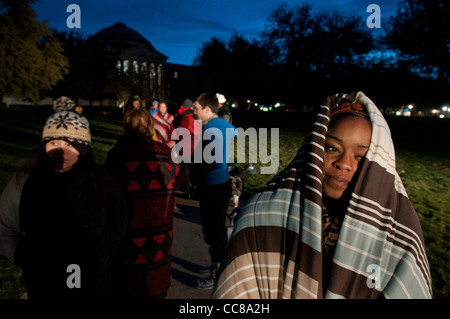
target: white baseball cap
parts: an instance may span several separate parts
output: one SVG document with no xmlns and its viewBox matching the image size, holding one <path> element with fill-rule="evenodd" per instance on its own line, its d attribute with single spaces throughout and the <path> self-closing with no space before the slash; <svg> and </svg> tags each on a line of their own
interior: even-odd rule
<svg viewBox="0 0 450 319">
<path fill-rule="evenodd" d="M 216 93 L 216 97 L 217 97 L 219 103 L 225 103 L 226 101 L 226 99 L 224 95 L 219 93 Z"/>
</svg>

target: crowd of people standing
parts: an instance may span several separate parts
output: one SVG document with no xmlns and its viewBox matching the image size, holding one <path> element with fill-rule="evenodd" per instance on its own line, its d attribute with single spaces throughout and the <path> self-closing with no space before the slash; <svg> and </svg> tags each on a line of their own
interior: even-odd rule
<svg viewBox="0 0 450 319">
<path fill-rule="evenodd" d="M 197 270 L 209 275 L 193 284 L 198 289 L 213 289 L 213 298 L 432 298 L 431 277 L 420 223 L 395 167 L 395 150 L 387 123 L 375 104 L 361 92 L 329 96 L 319 110 L 311 129 L 294 159 L 247 202 L 234 225 L 233 232 L 228 238 L 225 222 L 228 206 L 235 183 L 228 170 L 229 144 L 237 135 L 224 95 L 204 92 L 194 100 L 186 99 L 175 116 L 169 113 L 167 102 L 154 101 L 148 110 L 139 98 L 134 99 L 124 115 L 122 135 L 109 152 L 105 164 L 97 164 L 93 156 L 89 121 L 75 109 L 75 103 L 65 96 L 54 100 L 54 113 L 47 120 L 43 129 L 41 142 L 28 160 L 14 175 L 0 197 L 0 254 L 23 269 L 23 281 L 30 299 L 79 298 L 128 298 L 135 299 L 164 298 L 170 286 L 173 233 L 174 192 L 184 186 L 189 197 L 193 187 L 197 189 L 204 240 L 209 246 L 210 264 Z M 177 128 L 185 129 L 189 134 L 190 153 L 184 150 L 178 154 L 185 161 L 179 162 L 172 151 L 179 140 Z M 202 152 L 218 144 L 224 149 L 215 149 L 214 160 L 189 161 L 200 147 Z"/>
<path fill-rule="evenodd" d="M 145 299 L 165 297 L 171 281 L 171 260 L 173 236 L 173 214 L 175 206 L 174 192 L 184 186 L 186 194 L 190 198 L 193 188 L 198 188 L 201 203 L 205 201 L 205 184 L 198 185 L 196 181 L 205 181 L 206 176 L 221 176 L 220 184 L 224 184 L 229 178 L 225 162 L 215 166 L 215 172 L 208 175 L 208 171 L 214 166 L 203 167 L 200 163 L 197 171 L 191 168 L 191 161 L 174 162 L 171 151 L 176 141 L 172 137 L 175 128 L 185 128 L 190 134 L 190 154 L 180 154 L 185 158 L 192 156 L 201 139 L 202 125 L 196 119 L 208 121 L 210 117 L 197 117 L 193 100 L 186 99 L 175 116 L 169 113 L 166 101 L 154 101 L 151 108 L 147 109 L 140 98 L 134 98 L 124 113 L 122 135 L 108 153 L 106 161 L 102 164 L 96 163 L 93 155 L 89 122 L 76 107 L 75 103 L 68 97 L 60 97 L 53 102 L 54 113 L 47 120 L 43 129 L 41 142 L 34 153 L 14 175 L 0 197 L 0 254 L 23 269 L 23 279 L 29 299 L 62 298 L 100 299 L 119 298 Z M 210 123 L 229 123 L 217 118 L 218 101 L 214 94 L 207 94 L 209 99 L 206 108 L 215 110 L 215 120 Z M 205 222 L 202 229 L 206 233 L 216 232 L 217 226 Z M 229 197 L 228 190 L 224 190 L 222 207 L 226 207 Z M 223 221 L 218 223 L 225 231 L 225 215 L 221 213 Z M 225 239 L 220 249 L 224 251 Z"/>
</svg>

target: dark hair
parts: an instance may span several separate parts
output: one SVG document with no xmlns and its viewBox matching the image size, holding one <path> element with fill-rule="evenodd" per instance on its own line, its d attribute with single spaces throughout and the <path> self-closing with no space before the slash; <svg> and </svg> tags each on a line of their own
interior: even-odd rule
<svg viewBox="0 0 450 319">
<path fill-rule="evenodd" d="M 338 114 L 331 116 L 330 122 L 328 126 L 330 128 L 338 123 L 341 119 L 350 117 L 357 116 L 366 120 L 372 125 L 371 121 L 367 118 L 359 115 L 360 114 L 348 113 L 341 113 L 339 114 Z"/>
<path fill-rule="evenodd" d="M 202 107 L 203 110 L 207 105 L 211 110 L 212 112 L 217 114 L 218 112 L 218 100 L 215 94 L 214 94 L 210 92 L 205 92 L 201 94 L 198 96 L 197 101 Z"/>
<path fill-rule="evenodd" d="M 126 119 L 124 129 L 124 136 L 144 137 L 151 138 L 154 132 L 152 116 L 150 114 L 146 109 L 137 109 L 130 111 Z"/>
</svg>

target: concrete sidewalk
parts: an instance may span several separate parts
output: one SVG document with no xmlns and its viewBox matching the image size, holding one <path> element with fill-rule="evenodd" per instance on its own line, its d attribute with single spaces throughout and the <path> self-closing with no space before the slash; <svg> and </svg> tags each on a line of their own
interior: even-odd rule
<svg viewBox="0 0 450 319">
<path fill-rule="evenodd" d="M 202 234 L 199 205 L 198 200 L 190 200 L 183 198 L 184 194 L 176 192 L 175 200 L 178 208 L 174 211 L 174 216 L 172 256 L 172 282 L 167 294 L 166 299 L 203 299 L 210 298 L 212 291 L 211 289 L 205 290 L 193 288 L 193 283 L 199 278 L 206 276 L 195 273 L 196 267 L 200 265 L 206 266 L 210 264 L 210 259 L 208 251 L 208 246 L 204 241 Z"/>
<path fill-rule="evenodd" d="M 197 279 L 209 276 L 206 274 L 199 274 L 195 272 L 198 266 L 209 266 L 211 262 L 210 256 L 208 251 L 209 247 L 203 239 L 199 204 L 198 200 L 193 200 L 184 198 L 184 193 L 177 192 L 175 198 L 177 208 L 174 212 L 174 216 L 172 258 L 172 282 L 167 294 L 166 299 L 208 299 L 211 297 L 212 289 L 199 289 L 193 288 L 193 284 Z M 234 209 L 230 205 L 229 210 Z"/>
</svg>

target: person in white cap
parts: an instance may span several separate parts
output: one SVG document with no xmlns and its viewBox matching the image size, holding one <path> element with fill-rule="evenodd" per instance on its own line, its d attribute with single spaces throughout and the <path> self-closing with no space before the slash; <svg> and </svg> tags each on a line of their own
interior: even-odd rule
<svg viewBox="0 0 450 319">
<path fill-rule="evenodd" d="M 219 93 L 216 93 L 216 96 L 218 100 L 219 104 L 218 116 L 231 124 L 232 124 L 232 116 L 231 112 L 227 106 L 225 104 L 227 100 L 226 99 L 224 95 Z"/>
</svg>

